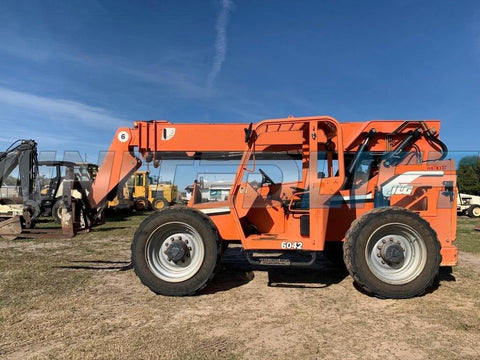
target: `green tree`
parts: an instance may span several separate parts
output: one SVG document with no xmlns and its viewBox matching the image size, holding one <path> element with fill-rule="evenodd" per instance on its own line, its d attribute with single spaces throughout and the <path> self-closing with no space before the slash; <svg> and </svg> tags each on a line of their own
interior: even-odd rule
<svg viewBox="0 0 480 360">
<path fill-rule="evenodd" d="M 469 156 L 461 159 L 459 165 L 457 172 L 457 176 L 458 186 L 460 192 L 469 194 L 474 195 L 480 195 L 480 158 L 477 156 Z"/>
</svg>

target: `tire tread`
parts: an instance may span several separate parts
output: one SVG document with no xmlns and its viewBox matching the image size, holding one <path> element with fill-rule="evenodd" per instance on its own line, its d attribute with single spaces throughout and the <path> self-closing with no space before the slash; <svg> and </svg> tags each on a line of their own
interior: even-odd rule
<svg viewBox="0 0 480 360">
<path fill-rule="evenodd" d="M 360 233 L 363 227 L 374 218 L 380 216 L 388 211 L 394 211 L 406 213 L 420 221 L 432 234 L 433 238 L 435 239 L 436 267 L 438 268 L 441 262 L 440 247 L 436 232 L 431 227 L 429 223 L 418 214 L 401 207 L 390 206 L 388 207 L 375 208 L 367 212 L 352 222 L 350 227 L 345 236 L 345 241 L 343 245 L 345 266 L 357 285 L 366 292 L 380 298 L 386 298 L 388 297 L 377 294 L 369 287 L 355 268 L 353 264 L 355 235 Z M 424 285 L 414 296 L 418 296 L 424 294 L 429 287 L 431 287 L 435 280 L 435 276 L 432 276 L 431 280 Z"/>
<path fill-rule="evenodd" d="M 132 263 L 135 274 L 140 278 L 141 282 L 153 292 L 157 294 L 161 293 L 147 281 L 144 279 L 143 275 L 139 270 L 135 263 L 135 260 L 133 255 L 136 250 L 137 239 L 141 234 L 142 229 L 144 228 L 158 216 L 167 216 L 171 214 L 173 216 L 178 216 L 178 214 L 184 214 L 188 216 L 195 216 L 209 229 L 217 244 L 217 255 L 216 264 L 212 274 L 194 289 L 178 294 L 168 294 L 166 295 L 185 296 L 189 296 L 193 295 L 205 287 L 213 278 L 218 270 L 221 256 L 220 245 L 220 239 L 218 231 L 213 222 L 205 215 L 199 211 L 191 208 L 183 207 L 169 207 L 159 211 L 157 211 L 149 215 L 140 225 L 135 234 L 131 245 L 132 259 Z"/>
</svg>

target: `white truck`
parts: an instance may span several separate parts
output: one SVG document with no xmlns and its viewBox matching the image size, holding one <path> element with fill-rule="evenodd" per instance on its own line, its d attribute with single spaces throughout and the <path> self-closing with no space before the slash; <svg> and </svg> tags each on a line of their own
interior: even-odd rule
<svg viewBox="0 0 480 360">
<path fill-rule="evenodd" d="M 470 195 L 462 193 L 458 193 L 457 210 L 458 214 L 466 215 L 472 218 L 480 218 L 480 196 Z"/>
<path fill-rule="evenodd" d="M 202 202 L 222 201 L 227 200 L 230 190 L 231 184 L 225 183 L 205 183 L 203 187 L 199 187 L 200 192 L 202 196 Z M 185 188 L 185 193 L 184 200 L 189 201 L 192 195 L 193 185 L 190 185 Z"/>
</svg>

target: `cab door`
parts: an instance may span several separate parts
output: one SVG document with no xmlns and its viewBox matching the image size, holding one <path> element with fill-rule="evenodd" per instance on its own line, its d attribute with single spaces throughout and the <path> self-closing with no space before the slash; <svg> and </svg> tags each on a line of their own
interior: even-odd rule
<svg viewBox="0 0 480 360">
<path fill-rule="evenodd" d="M 331 197 L 338 194 L 343 185 L 344 175 L 342 135 L 340 125 L 335 119 L 327 117 L 317 117 L 315 118 L 291 118 L 279 120 L 268 120 L 261 123 L 255 128 L 254 141 L 244 155 L 235 180 L 232 196 L 228 199 L 234 212 L 242 243 L 245 249 L 288 249 L 323 250 Z M 263 174 L 264 180 L 260 185 L 248 182 L 250 172 L 254 172 L 257 167 L 260 172 L 260 159 L 276 159 L 274 163 L 280 166 L 281 159 L 286 157 L 301 160 L 301 177 L 294 181 L 285 181 L 288 174 L 284 173 L 283 180 L 277 182 L 273 179 L 268 179 L 272 174 Z"/>
<path fill-rule="evenodd" d="M 309 236 L 313 250 L 324 250 L 325 237 L 328 217 L 331 206 L 331 201 L 334 196 L 338 194 L 344 183 L 345 177 L 342 129 L 339 123 L 335 120 L 331 118 L 322 118 L 322 119 L 310 122 L 310 156 L 308 178 L 310 202 L 309 203 Z"/>
</svg>

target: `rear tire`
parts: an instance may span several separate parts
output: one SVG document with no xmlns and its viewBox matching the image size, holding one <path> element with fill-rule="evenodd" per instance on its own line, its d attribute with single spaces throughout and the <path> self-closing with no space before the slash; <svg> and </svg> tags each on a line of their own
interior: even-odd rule
<svg viewBox="0 0 480 360">
<path fill-rule="evenodd" d="M 220 258 L 220 243 L 218 233 L 213 224 L 206 216 L 194 210 L 186 208 L 170 208 L 159 212 L 155 212 L 145 219 L 135 233 L 131 248 L 132 252 L 132 262 L 135 272 L 142 282 L 154 292 L 158 294 L 170 296 L 180 296 L 191 295 L 204 287 L 213 277 Z"/>
<path fill-rule="evenodd" d="M 138 197 L 140 198 L 136 198 L 134 202 L 134 209 L 138 211 L 144 211 L 148 210 L 149 206 L 149 201 L 144 197 Z"/>
<path fill-rule="evenodd" d="M 441 261 L 440 244 L 434 231 L 427 222 L 415 213 L 399 207 L 386 207 L 371 210 L 353 222 L 346 235 L 346 240 L 344 244 L 344 260 L 348 271 L 358 285 L 369 293 L 381 298 L 409 298 L 423 294 L 433 283 L 439 271 L 439 265 Z"/>
<path fill-rule="evenodd" d="M 471 218 L 480 218 L 480 205 L 472 205 L 468 208 L 467 213 L 467 215 Z"/>
</svg>

